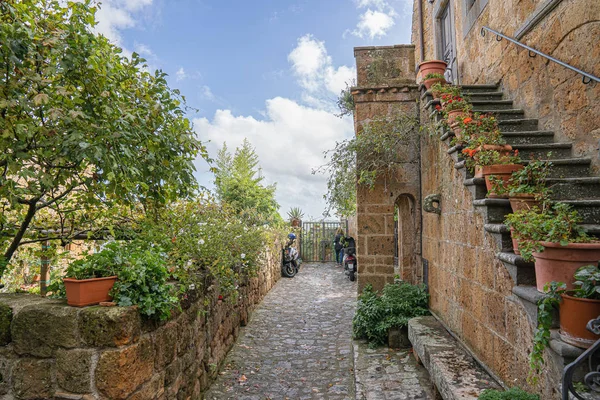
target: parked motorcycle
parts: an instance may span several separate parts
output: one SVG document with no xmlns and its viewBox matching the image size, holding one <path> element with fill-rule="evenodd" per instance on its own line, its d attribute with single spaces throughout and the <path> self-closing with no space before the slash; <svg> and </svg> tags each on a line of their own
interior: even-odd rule
<svg viewBox="0 0 600 400">
<path fill-rule="evenodd" d="M 350 237 L 346 237 L 344 241 L 344 253 L 343 262 L 345 274 L 349 277 L 350 281 L 355 281 L 356 277 L 357 270 L 356 247 L 354 238 Z"/>
<path fill-rule="evenodd" d="M 291 232 L 288 236 L 289 240 L 285 247 L 282 250 L 282 276 L 292 278 L 298 273 L 300 264 L 299 255 L 298 250 L 292 246 L 297 236 Z"/>
</svg>

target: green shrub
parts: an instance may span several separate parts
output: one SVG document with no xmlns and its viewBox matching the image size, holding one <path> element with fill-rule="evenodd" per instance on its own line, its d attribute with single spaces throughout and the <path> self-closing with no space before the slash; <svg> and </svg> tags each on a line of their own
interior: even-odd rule
<svg viewBox="0 0 600 400">
<path fill-rule="evenodd" d="M 406 327 L 409 319 L 429 314 L 428 309 L 428 295 L 424 285 L 414 285 L 404 282 L 396 284 L 386 284 L 381 295 L 374 291 L 371 285 L 367 285 L 358 299 L 357 309 L 353 322 L 353 333 L 355 338 L 365 338 L 373 346 L 387 343 L 388 329 L 396 327 Z"/>
<path fill-rule="evenodd" d="M 531 394 L 526 392 L 519 388 L 513 388 L 507 391 L 501 391 L 488 389 L 484 390 L 478 398 L 480 400 L 540 400 L 539 396 L 535 394 Z"/>
</svg>

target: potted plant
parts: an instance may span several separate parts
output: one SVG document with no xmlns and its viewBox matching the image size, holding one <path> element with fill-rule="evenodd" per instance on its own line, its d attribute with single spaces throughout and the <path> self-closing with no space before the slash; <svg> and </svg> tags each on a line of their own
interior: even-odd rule
<svg viewBox="0 0 600 400">
<path fill-rule="evenodd" d="M 304 215 L 302 211 L 299 207 L 292 207 L 288 213 L 287 212 L 289 219 L 290 217 L 290 222 L 293 227 L 298 227 L 301 225 L 301 221 Z"/>
<path fill-rule="evenodd" d="M 527 165 L 522 169 L 513 173 L 508 182 L 507 190 L 511 206 L 513 212 L 519 211 L 525 209 L 529 210 L 535 207 L 541 208 L 541 203 L 549 197 L 551 190 L 545 185 L 545 181 L 549 174 L 553 162 L 536 159 L 531 159 Z"/>
<path fill-rule="evenodd" d="M 419 75 L 422 79 L 431 73 L 438 73 L 443 75 L 447 67 L 447 62 L 440 60 L 429 60 L 421 63 L 418 68 L 419 70 Z"/>
<path fill-rule="evenodd" d="M 488 193 L 488 197 L 497 198 L 509 198 L 506 192 L 506 188 L 509 180 L 513 173 L 523 168 L 518 155 L 518 150 L 506 153 L 500 151 L 495 149 L 483 149 L 478 154 L 477 164 L 482 168 L 481 172 L 485 180 L 486 186 Z"/>
<path fill-rule="evenodd" d="M 451 126 L 452 129 L 456 136 L 459 140 L 468 141 L 475 145 L 474 147 L 486 144 L 492 144 L 492 141 L 497 142 L 504 145 L 505 143 L 499 130 L 496 117 L 492 114 L 482 114 L 476 112 L 471 115 L 459 115 Z M 486 139 L 484 141 L 475 143 L 479 137 Z"/>
<path fill-rule="evenodd" d="M 520 162 L 518 155 L 518 151 L 513 151 L 512 147 L 505 142 L 500 131 L 497 129 L 489 132 L 487 129 L 478 130 L 475 124 L 475 128 L 465 134 L 466 144 L 466 148 L 463 149 L 462 154 L 467 156 L 466 162 L 466 166 L 474 173 L 475 177 L 484 177 L 483 172 L 483 167 L 498 164 L 508 165 Z M 514 166 L 513 171 L 519 168 Z"/>
<path fill-rule="evenodd" d="M 590 264 L 597 264 L 600 259 L 600 242 L 594 240 L 586 234 L 583 228 L 579 225 L 582 220 L 578 213 L 566 204 L 558 202 L 549 207 L 539 210 L 536 206 L 530 210 L 523 210 L 507 215 L 505 222 L 509 227 L 514 229 L 513 236 L 517 241 L 522 257 L 528 261 L 535 261 L 536 286 L 541 293 L 548 282 L 567 282 L 567 289 L 572 289 L 571 278 L 579 267 Z"/>
<path fill-rule="evenodd" d="M 465 98 L 459 95 L 454 95 L 450 93 L 446 93 L 441 95 L 441 99 L 443 114 L 445 119 L 448 126 L 452 126 L 456 120 L 460 116 L 467 116 L 471 114 L 472 106 Z"/>
<path fill-rule="evenodd" d="M 567 285 L 562 282 L 552 282 L 545 285 L 544 290 L 546 295 L 538 304 L 538 325 L 534 337 L 534 345 L 530 357 L 531 376 L 543 367 L 543 352 L 550 342 L 550 331 L 553 319 L 553 309 L 559 308 L 560 334 L 562 340 L 575 346 L 588 349 L 600 337 L 586 329 L 587 323 L 600 315 L 600 269 L 595 265 L 588 265 L 578 268 L 571 280 L 575 279 L 572 290 L 567 290 Z"/>
<path fill-rule="evenodd" d="M 454 96 L 462 96 L 460 88 L 456 86 L 445 84 L 440 83 L 442 82 L 436 82 L 431 87 L 431 92 L 434 99 L 440 99 L 442 94 L 450 94 Z"/>
<path fill-rule="evenodd" d="M 81 307 L 98 304 L 112 299 L 109 293 L 113 287 L 117 279 L 117 266 L 112 261 L 110 255 L 103 251 L 73 262 L 69 266 L 63 279 L 67 300 L 67 304 L 72 306 Z"/>
<path fill-rule="evenodd" d="M 444 75 L 441 73 L 433 72 L 435 73 L 429 73 L 425 75 L 423 83 L 425 86 L 428 91 L 434 84 L 445 84 L 446 82 Z"/>
</svg>

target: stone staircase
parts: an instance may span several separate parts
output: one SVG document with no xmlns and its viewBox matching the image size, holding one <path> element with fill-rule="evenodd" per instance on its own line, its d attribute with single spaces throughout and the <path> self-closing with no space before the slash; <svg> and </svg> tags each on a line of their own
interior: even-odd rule
<svg viewBox="0 0 600 400">
<path fill-rule="evenodd" d="M 485 113 L 491 112 L 497 115 L 500 129 L 507 143 L 519 150 L 519 154 L 523 160 L 528 160 L 531 155 L 538 158 L 551 160 L 554 164 L 546 185 L 552 189 L 552 198 L 571 205 L 579 212 L 583 219 L 583 225 L 589 234 L 600 235 L 600 177 L 591 176 L 591 159 L 587 157 L 574 157 L 571 143 L 555 141 L 554 132 L 538 129 L 538 120 L 526 117 L 523 109 L 514 108 L 512 100 L 506 100 L 502 91 L 495 85 L 464 85 L 463 90 L 470 96 L 474 111 Z M 544 296 L 536 290 L 534 264 L 526 261 L 513 252 L 509 229 L 503 222 L 506 214 L 512 212 L 508 199 L 492 199 L 486 198 L 485 178 L 474 178 L 465 166 L 459 146 L 451 147 L 452 131 L 443 131 L 440 139 L 449 146 L 448 153 L 455 161 L 455 168 L 461 172 L 464 178 L 464 184 L 470 191 L 473 197 L 473 205 L 483 213 L 485 224 L 484 229 L 494 237 L 498 249 L 497 258 L 502 261 L 515 283 L 512 292 L 521 302 L 529 315 L 531 324 L 536 326 L 537 316 L 537 302 Z M 555 330 L 550 348 L 565 362 L 570 361 L 582 353 L 580 349 L 562 342 Z M 439 104 L 439 100 L 433 100 L 431 93 L 423 88 L 421 99 L 433 119 L 441 119 L 434 107 Z"/>
</svg>

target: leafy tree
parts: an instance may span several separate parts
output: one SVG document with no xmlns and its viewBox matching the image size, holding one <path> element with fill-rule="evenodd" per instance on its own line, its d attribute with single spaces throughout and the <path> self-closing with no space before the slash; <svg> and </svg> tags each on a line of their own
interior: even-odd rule
<svg viewBox="0 0 600 400">
<path fill-rule="evenodd" d="M 246 138 L 241 147 L 237 148 L 232 156 L 225 143 L 220 150 L 215 161 L 215 182 L 217 198 L 222 202 L 229 205 L 238 214 L 247 217 L 251 223 L 279 222 L 283 221 L 278 213 L 279 206 L 275 199 L 276 184 L 263 186 L 264 178 L 261 176 L 258 157 L 255 150 Z"/>
<path fill-rule="evenodd" d="M 328 216 L 333 209 L 340 215 L 347 216 L 355 215 L 356 210 L 356 194 L 357 184 L 373 189 L 378 178 L 392 179 L 398 165 L 406 162 L 406 158 L 412 156 L 400 150 L 402 146 L 410 143 L 410 137 L 415 134 L 418 121 L 401 112 L 387 118 L 375 119 L 364 125 L 358 135 L 351 139 L 336 143 L 336 147 L 324 153 L 329 159 L 327 163 L 313 170 L 313 174 L 322 173 L 328 175 L 327 192 L 324 196 L 328 207 L 324 214 Z"/>
<path fill-rule="evenodd" d="M 184 100 L 177 90 L 169 89 L 163 72 L 148 73 L 144 60 L 134 53 L 131 58 L 124 57 L 119 48 L 113 45 L 104 37 L 92 33 L 96 9 L 89 1 L 66 3 L 50 0 L 9 0 L 0 2 L 0 70 L 3 78 L 0 87 L 0 195 L 0 249 L 4 252 L 1 273 L 25 237 L 29 241 L 72 237 L 78 233 L 75 219 L 66 223 L 60 216 L 75 215 L 84 216 L 87 223 L 119 223 L 122 216 L 113 206 L 138 204 L 146 209 L 189 194 L 195 190 L 196 182 L 193 176 L 193 161 L 199 152 L 206 158 L 205 149 L 195 137 L 189 120 L 184 117 Z M 93 213 L 103 211 L 103 219 L 98 219 Z"/>
<path fill-rule="evenodd" d="M 355 105 L 354 98 L 352 94 L 352 88 L 357 82 L 353 80 L 350 82 L 346 82 L 346 88 L 342 89 L 339 96 L 336 101 L 336 103 L 341 113 L 335 115 L 340 118 L 350 115 L 354 115 Z"/>
</svg>

